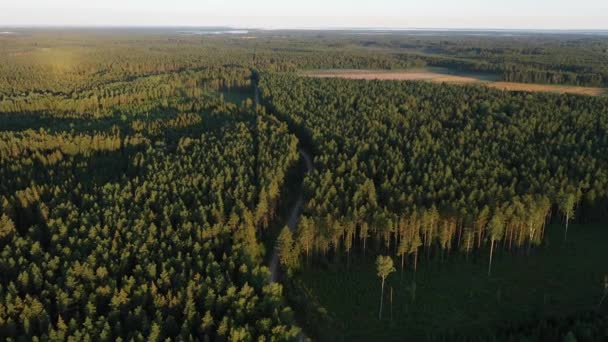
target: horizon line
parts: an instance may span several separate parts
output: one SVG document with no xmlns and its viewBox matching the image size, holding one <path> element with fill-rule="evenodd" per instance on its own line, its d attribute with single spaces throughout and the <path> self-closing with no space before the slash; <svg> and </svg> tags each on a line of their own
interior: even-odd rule
<svg viewBox="0 0 608 342">
<path fill-rule="evenodd" d="M 146 28 L 169 29 L 191 28 L 206 29 L 250 30 L 265 31 L 372 31 L 475 31 L 494 32 L 509 31 L 532 32 L 608 32 L 608 28 L 510 28 L 488 27 L 393 27 L 371 26 L 298 26 L 294 27 L 282 26 L 270 26 L 264 27 L 252 26 L 212 25 L 139 25 L 135 24 L 121 25 L 110 24 L 94 25 L 52 24 L 28 24 L 6 25 L 0 24 L 0 28 L 5 29 L 51 28 L 86 29 L 121 28 L 129 29 Z"/>
</svg>

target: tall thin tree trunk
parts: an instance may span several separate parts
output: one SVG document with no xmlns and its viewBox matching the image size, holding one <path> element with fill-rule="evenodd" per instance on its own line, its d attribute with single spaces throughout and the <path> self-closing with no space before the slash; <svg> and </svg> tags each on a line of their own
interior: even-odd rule
<svg viewBox="0 0 608 342">
<path fill-rule="evenodd" d="M 392 323 L 393 317 L 393 288 L 391 285 L 390 297 L 390 301 L 391 307 L 390 311 L 391 321 Z"/>
<path fill-rule="evenodd" d="M 349 270 L 350 264 L 350 247 L 347 252 L 347 270 Z"/>
<path fill-rule="evenodd" d="M 545 231 L 546 227 L 546 220 L 545 218 L 545 222 L 542 224 L 540 232 L 540 242 L 542 243 L 544 240 Z"/>
<path fill-rule="evenodd" d="M 379 320 L 383 319 L 382 318 L 382 314 L 383 300 L 384 282 L 385 278 L 383 276 L 382 281 L 381 293 L 380 300 L 380 305 L 379 316 Z"/>
<path fill-rule="evenodd" d="M 528 245 L 526 255 L 529 256 L 530 254 L 532 244 L 532 240 L 534 235 L 534 230 L 530 229 L 533 227 L 530 223 L 528 229 L 530 233 L 529 232 Z"/>
<path fill-rule="evenodd" d="M 564 241 L 567 241 L 568 226 L 569 222 L 569 216 L 570 215 L 566 214 L 566 221 L 565 232 Z"/>
<path fill-rule="evenodd" d="M 401 256 L 401 272 L 403 276 L 404 264 L 404 260 L 405 254 L 404 252 Z"/>
<path fill-rule="evenodd" d="M 458 242 L 457 246 L 459 249 L 461 245 L 462 233 L 463 229 L 463 225 L 461 222 L 459 225 Z"/>
<path fill-rule="evenodd" d="M 397 254 L 398 247 L 399 241 L 399 235 L 397 231 L 394 236 L 395 240 L 394 245 L 393 243 L 394 249 L 393 254 Z"/>
<path fill-rule="evenodd" d="M 427 232 L 425 229 L 423 232 L 423 244 L 426 248 L 427 242 Z"/>
<path fill-rule="evenodd" d="M 488 276 L 490 276 L 491 275 L 492 261 L 494 245 L 494 241 L 492 238 L 491 243 L 490 256 L 488 272 Z"/>
</svg>

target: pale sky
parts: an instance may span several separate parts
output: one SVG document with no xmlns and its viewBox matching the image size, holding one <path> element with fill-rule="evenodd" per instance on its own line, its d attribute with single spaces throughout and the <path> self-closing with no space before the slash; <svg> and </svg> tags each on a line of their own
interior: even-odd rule
<svg viewBox="0 0 608 342">
<path fill-rule="evenodd" d="M 387 28 L 485 28 L 508 29 L 608 29 L 608 0 L 367 0 L 309 0 L 299 1 L 277 0 L 54 0 L 0 0 L 0 26 L 50 25 L 55 26 L 218 26 L 272 28 L 380 27 Z"/>
</svg>

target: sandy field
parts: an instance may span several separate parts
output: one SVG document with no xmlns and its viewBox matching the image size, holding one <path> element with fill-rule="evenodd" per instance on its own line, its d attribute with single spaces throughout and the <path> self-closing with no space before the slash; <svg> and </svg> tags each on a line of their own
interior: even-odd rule
<svg viewBox="0 0 608 342">
<path fill-rule="evenodd" d="M 556 85 L 534 84 L 509 82 L 493 81 L 483 78 L 465 75 L 456 75 L 429 70 L 393 71 L 359 70 L 353 70 L 346 69 L 342 70 L 325 70 L 305 72 L 303 75 L 312 77 L 329 78 L 336 78 L 374 80 L 407 80 L 428 81 L 438 83 L 469 84 L 473 83 L 486 85 L 493 88 L 510 91 L 552 92 L 557 93 L 568 93 L 595 96 L 599 96 L 604 94 L 608 94 L 608 88 L 600 88 Z"/>
</svg>

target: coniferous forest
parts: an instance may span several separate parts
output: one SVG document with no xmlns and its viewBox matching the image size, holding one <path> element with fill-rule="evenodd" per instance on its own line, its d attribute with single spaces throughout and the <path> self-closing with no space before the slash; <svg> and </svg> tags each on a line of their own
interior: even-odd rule
<svg viewBox="0 0 608 342">
<path fill-rule="evenodd" d="M 454 74 L 484 75 L 500 81 L 567 86 L 608 87 L 608 37 L 601 35 L 554 34 L 478 35 L 461 32 L 359 34 L 339 31 L 255 31 L 227 35 L 167 29 L 115 29 L 21 29 L 0 37 L 0 339 L 10 341 L 294 341 L 298 340 L 569 341 L 601 341 L 608 337 L 608 97 L 493 89 L 482 84 L 450 84 L 419 81 L 330 79 L 310 77 L 304 72 L 329 69 L 399 71 L 442 68 Z"/>
</svg>

